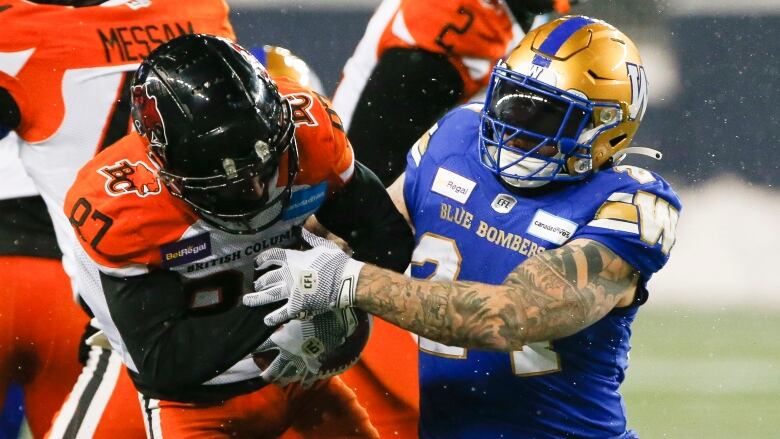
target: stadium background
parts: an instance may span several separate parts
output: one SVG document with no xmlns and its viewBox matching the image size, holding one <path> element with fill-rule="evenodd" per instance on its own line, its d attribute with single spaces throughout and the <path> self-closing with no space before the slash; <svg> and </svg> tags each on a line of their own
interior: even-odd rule
<svg viewBox="0 0 780 439">
<path fill-rule="evenodd" d="M 576 12 L 604 19 L 622 29 L 640 46 L 650 82 L 650 105 L 635 143 L 660 149 L 665 155 L 661 162 L 640 158 L 630 162 L 658 171 L 674 185 L 685 204 L 678 227 L 678 241 L 668 266 L 650 282 L 651 298 L 635 322 L 630 368 L 624 388 L 630 424 L 643 438 L 775 438 L 780 436 L 780 257 L 775 256 L 780 246 L 780 209 L 780 159 L 780 113 L 776 105 L 780 98 L 780 0 L 683 0 L 592 0 L 576 8 Z M 341 68 L 357 43 L 378 0 L 229 0 L 239 41 L 246 45 L 271 44 L 288 48 L 308 62 L 319 75 L 328 94 L 334 90 Z"/>
</svg>

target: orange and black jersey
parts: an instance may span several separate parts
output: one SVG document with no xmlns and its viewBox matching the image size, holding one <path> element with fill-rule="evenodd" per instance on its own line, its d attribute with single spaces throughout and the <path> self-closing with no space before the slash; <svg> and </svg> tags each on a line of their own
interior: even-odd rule
<svg viewBox="0 0 780 439">
<path fill-rule="evenodd" d="M 23 246 L 32 243 L 37 254 L 48 249 L 48 256 L 53 256 L 59 243 L 66 267 L 72 265 L 73 255 L 67 237 L 71 229 L 61 211 L 67 189 L 71 186 L 79 168 L 97 152 L 127 134 L 130 128 L 129 84 L 133 73 L 146 55 L 160 44 L 184 33 L 209 33 L 233 39 L 235 35 L 228 19 L 228 6 L 224 0 L 205 0 L 194 2 L 183 0 L 116 0 L 92 6 L 76 7 L 36 3 L 23 0 L 3 0 L 0 4 L 0 129 L 14 130 L 17 136 L 3 141 L 18 143 L 25 169 L 34 182 L 52 217 L 51 223 L 36 231 L 26 222 L 7 220 L 1 226 L 4 233 L 25 235 Z M 3 207 L 13 209 L 16 219 L 35 219 L 45 215 L 37 198 L 20 202 L 5 201 Z M 50 237 L 52 224 L 57 236 L 56 242 Z M 16 255 L 24 248 L 7 248 Z"/>
<path fill-rule="evenodd" d="M 415 48 L 446 56 L 459 72 L 464 83 L 464 94 L 469 97 L 486 84 L 488 71 L 498 58 L 505 54 L 513 37 L 513 19 L 507 7 L 500 1 L 470 0 L 462 0 L 438 2 L 422 2 L 410 0 L 403 0 L 379 39 L 378 53 L 394 48 Z"/>
<path fill-rule="evenodd" d="M 513 39 L 523 34 L 503 1 L 465 0 L 417 1 L 411 0 L 384 0 L 371 18 L 365 33 L 353 55 L 344 66 L 342 78 L 334 95 L 334 106 L 344 119 L 349 136 L 364 163 L 375 171 L 386 186 L 403 172 L 406 152 L 416 139 L 450 108 L 471 97 L 487 83 L 490 70 L 494 63 L 507 52 Z"/>
<path fill-rule="evenodd" d="M 79 269 L 85 277 L 81 292 L 115 350 L 119 350 L 138 387 L 148 396 L 187 401 L 217 399 L 252 390 L 262 385 L 257 368 L 249 354 L 274 330 L 263 325 L 264 310 L 240 306 L 240 296 L 252 290 L 255 254 L 273 246 L 294 246 L 299 240 L 296 230 L 315 211 L 320 222 L 353 246 L 357 257 L 402 271 L 408 263 L 413 243 L 411 232 L 375 176 L 353 158 L 351 147 L 326 99 L 281 77 L 278 81 L 280 93 L 293 104 L 300 169 L 292 186 L 290 200 L 277 223 L 255 234 L 239 235 L 227 233 L 200 219 L 186 204 L 169 193 L 158 177 L 156 165 L 148 158 L 145 140 L 135 133 L 127 136 L 86 163 L 69 192 L 64 207 L 81 245 Z M 274 187 L 279 191 L 285 186 L 288 162 L 283 157 Z"/>
<path fill-rule="evenodd" d="M 160 245 L 176 241 L 196 223 L 202 222 L 185 203 L 166 191 L 156 172 L 158 166 L 149 158 L 145 139 L 135 133 L 131 133 L 87 163 L 81 170 L 66 199 L 65 210 L 82 242 L 90 244 L 84 248 L 94 261 L 107 269 L 127 270 L 139 266 L 169 268 L 158 250 Z M 325 99 L 285 78 L 277 78 L 280 93 L 292 104 L 299 158 L 299 171 L 295 180 L 290 202 L 281 220 L 299 225 L 327 199 L 340 191 L 352 179 L 355 172 L 355 162 L 351 147 L 339 125 L 339 120 L 329 107 Z M 281 158 L 275 189 L 280 190 L 287 185 L 287 154 Z"/>
<path fill-rule="evenodd" d="M 449 0 L 427 1 L 405 0 L 383 0 L 369 22 L 364 35 L 353 54 L 344 66 L 342 76 L 333 98 L 335 108 L 343 118 L 349 137 L 362 161 L 376 172 L 385 185 L 391 184 L 403 171 L 406 153 L 414 142 L 448 110 L 459 104 L 472 99 L 487 84 L 492 68 L 501 57 L 508 53 L 530 27 L 546 18 L 537 14 L 555 9 L 561 12 L 568 10 L 569 0 Z"/>
<path fill-rule="evenodd" d="M 355 52 L 345 65 L 339 85 L 333 98 L 336 108 L 345 120 L 348 130 L 351 124 L 356 103 L 365 88 L 370 76 L 388 54 L 411 51 L 421 56 L 441 59 L 443 65 L 428 65 L 425 73 L 437 78 L 444 73 L 449 74 L 451 69 L 456 77 L 450 82 L 454 85 L 457 80 L 456 103 L 473 95 L 487 83 L 490 70 L 497 60 L 509 50 L 512 41 L 518 41 L 523 31 L 516 25 L 509 7 L 501 0 L 441 0 L 436 2 L 408 0 L 384 0 L 373 15 Z M 403 64 L 397 68 L 407 68 L 410 74 L 414 73 L 415 59 L 394 60 Z M 390 92 L 401 93 L 400 84 L 396 82 L 383 84 Z"/>
<path fill-rule="evenodd" d="M 56 132 L 63 122 L 68 98 L 78 98 L 69 94 L 83 91 L 78 82 L 90 81 L 96 87 L 109 86 L 111 74 L 123 71 L 131 72 L 157 46 L 175 37 L 189 33 L 206 33 L 235 38 L 232 28 L 228 20 L 228 7 L 224 0 L 189 2 L 182 0 L 157 0 L 113 2 L 94 6 L 77 8 L 55 5 L 38 4 L 22 0 L 7 0 L 0 6 L 0 22 L 13 24 L 0 28 L 0 87 L 8 90 L 18 105 L 22 116 L 17 132 L 27 142 L 42 142 Z M 123 121 L 125 129 L 130 118 L 127 112 Z M 115 87 L 113 95 L 106 89 L 112 99 L 118 93 Z M 95 78 L 106 77 L 105 84 Z M 107 115 L 96 114 L 101 120 Z"/>
<path fill-rule="evenodd" d="M 436 2 L 409 0 L 400 0 L 395 10 L 387 15 L 389 19 L 380 33 L 376 50 L 377 59 L 388 50 L 395 48 L 417 49 L 446 56 L 459 73 L 464 83 L 464 96 L 470 97 L 486 84 L 491 67 L 511 49 L 512 41 L 516 42 L 531 25 L 536 15 L 557 10 L 565 13 L 569 8 L 569 0 L 440 0 Z M 372 31 L 370 25 L 367 33 Z"/>
</svg>

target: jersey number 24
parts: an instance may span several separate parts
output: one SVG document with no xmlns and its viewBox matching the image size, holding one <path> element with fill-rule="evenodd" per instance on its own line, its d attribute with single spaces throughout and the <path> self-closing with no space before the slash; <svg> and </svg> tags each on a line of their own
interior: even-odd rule
<svg viewBox="0 0 780 439">
<path fill-rule="evenodd" d="M 412 255 L 412 265 L 420 266 L 429 263 L 435 265 L 435 270 L 429 279 L 438 280 L 455 281 L 458 277 L 462 262 L 462 257 L 456 242 L 450 238 L 431 233 L 425 233 L 420 240 Z M 526 377 L 540 375 L 561 371 L 559 355 L 553 350 L 550 342 L 535 342 L 524 346 L 520 351 L 513 351 L 509 353 L 513 371 L 516 376 Z M 455 359 L 466 359 L 468 355 L 468 350 L 464 348 L 445 345 L 420 336 L 419 341 L 419 349 L 430 354 Z"/>
</svg>

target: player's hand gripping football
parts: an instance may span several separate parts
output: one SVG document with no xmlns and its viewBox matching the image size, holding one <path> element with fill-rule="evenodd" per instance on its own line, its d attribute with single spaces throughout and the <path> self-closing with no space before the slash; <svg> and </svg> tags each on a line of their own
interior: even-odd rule
<svg viewBox="0 0 780 439">
<path fill-rule="evenodd" d="M 300 382 L 305 388 L 318 380 L 341 372 L 356 362 L 366 340 L 358 341 L 356 346 L 345 346 L 355 331 L 359 329 L 361 322 L 360 318 L 368 318 L 367 314 L 353 308 L 323 312 L 305 320 L 292 320 L 273 333 L 253 354 L 256 362 L 262 369 L 261 377 L 267 382 L 283 386 L 295 382 Z M 344 355 L 344 350 L 356 349 L 355 355 Z M 356 312 L 362 312 L 361 317 Z"/>
<path fill-rule="evenodd" d="M 303 239 L 314 248 L 304 251 L 276 248 L 264 251 L 256 258 L 256 269 L 263 270 L 273 266 L 277 267 L 259 276 L 254 283 L 255 292 L 243 296 L 243 304 L 251 307 L 260 306 L 287 299 L 287 303 L 267 315 L 264 320 L 266 325 L 275 326 L 292 319 L 303 319 L 326 310 L 350 307 L 354 302 L 354 293 L 362 263 L 349 258 L 338 246 L 303 229 L 302 234 Z"/>
</svg>

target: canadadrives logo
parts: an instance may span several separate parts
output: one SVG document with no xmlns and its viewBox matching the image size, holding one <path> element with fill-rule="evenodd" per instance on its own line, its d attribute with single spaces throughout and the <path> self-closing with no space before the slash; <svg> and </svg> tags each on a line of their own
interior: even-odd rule
<svg viewBox="0 0 780 439">
<path fill-rule="evenodd" d="M 131 193 L 141 197 L 157 194 L 161 193 L 161 186 L 160 181 L 155 172 L 143 161 L 131 162 L 126 159 L 122 159 L 111 165 L 100 168 L 98 172 L 107 178 L 105 186 L 106 192 L 112 196 L 118 196 Z"/>
<path fill-rule="evenodd" d="M 310 214 L 315 212 L 325 200 L 327 189 L 327 183 L 323 182 L 315 186 L 294 191 L 291 196 L 282 218 L 286 220 Z"/>
<path fill-rule="evenodd" d="M 553 233 L 562 235 L 563 237 L 567 239 L 571 237 L 571 233 L 567 230 L 558 226 L 554 226 L 546 224 L 538 220 L 534 220 L 533 223 L 534 226 L 539 227 Z"/>
<path fill-rule="evenodd" d="M 578 227 L 577 223 L 565 218 L 554 215 L 539 208 L 535 214 L 527 230 L 527 233 L 555 244 L 562 245 L 572 237 Z"/>
</svg>

